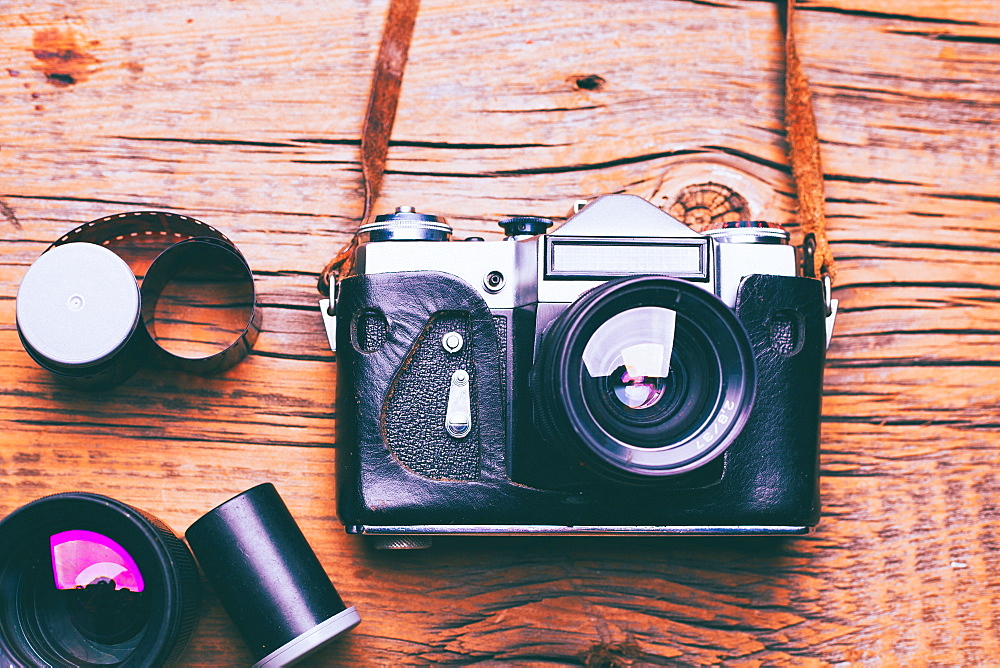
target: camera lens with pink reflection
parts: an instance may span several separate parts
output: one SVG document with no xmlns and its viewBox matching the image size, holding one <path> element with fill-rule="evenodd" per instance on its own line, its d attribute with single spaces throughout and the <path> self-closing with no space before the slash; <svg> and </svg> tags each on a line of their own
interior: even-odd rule
<svg viewBox="0 0 1000 668">
<path fill-rule="evenodd" d="M 119 501 L 97 494 L 67 493 L 43 498 L 22 507 L 0 522 L 0 665 L 51 666 L 159 666 L 178 658 L 196 621 L 200 587 L 194 562 L 186 545 L 161 521 Z"/>
<path fill-rule="evenodd" d="M 50 539 L 55 590 L 63 592 L 62 597 L 75 627 L 88 638 L 107 643 L 120 643 L 138 635 L 149 618 L 149 603 L 140 569 L 128 551 L 111 538 L 92 531 L 72 530 L 54 534 Z"/>
</svg>

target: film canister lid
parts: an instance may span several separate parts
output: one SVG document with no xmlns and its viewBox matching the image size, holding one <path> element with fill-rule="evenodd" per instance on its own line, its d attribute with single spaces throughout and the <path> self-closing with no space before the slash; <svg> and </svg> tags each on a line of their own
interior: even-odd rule
<svg viewBox="0 0 1000 668">
<path fill-rule="evenodd" d="M 244 639 L 260 668 L 290 665 L 319 649 L 359 623 L 361 619 L 354 607 L 346 607 L 310 546 L 273 485 L 267 482 L 252 488 L 222 504 L 199 519 L 186 531 L 186 538 L 207 578 Z"/>
<path fill-rule="evenodd" d="M 44 254 L 29 268 L 19 287 L 16 305 L 17 324 L 26 348 L 40 364 L 55 371 L 65 368 L 95 366 L 111 358 L 128 343 L 140 316 L 140 298 L 138 285 L 128 264 L 111 250 L 92 243 L 76 242 L 56 247 Z"/>
</svg>

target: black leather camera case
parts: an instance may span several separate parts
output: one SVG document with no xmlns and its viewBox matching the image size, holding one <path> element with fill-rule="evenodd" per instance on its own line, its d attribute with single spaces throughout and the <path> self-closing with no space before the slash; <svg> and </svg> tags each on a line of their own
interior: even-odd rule
<svg viewBox="0 0 1000 668">
<path fill-rule="evenodd" d="M 819 280 L 765 275 L 748 276 L 741 285 L 735 310 L 749 334 L 757 369 L 757 391 L 753 411 L 739 438 L 711 465 L 717 467 L 710 475 L 672 476 L 662 483 L 631 485 L 594 481 L 573 485 L 526 485 L 511 479 L 511 458 L 527 451 L 540 452 L 539 467 L 552 466 L 553 481 L 559 480 L 558 469 L 569 465 L 530 428 L 528 388 L 519 380 L 515 350 L 525 350 L 523 322 L 533 321 L 531 308 L 492 313 L 475 289 L 448 273 L 430 271 L 353 276 L 342 281 L 338 305 L 337 492 L 339 517 L 352 534 L 373 526 L 409 527 L 426 525 L 668 527 L 813 526 L 819 518 L 818 453 L 822 376 L 825 351 L 825 304 Z M 471 377 L 472 433 L 460 441 L 444 433 L 449 374 L 463 367 Z M 441 335 L 457 330 L 466 342 L 459 354 L 449 353 L 441 347 Z"/>
</svg>

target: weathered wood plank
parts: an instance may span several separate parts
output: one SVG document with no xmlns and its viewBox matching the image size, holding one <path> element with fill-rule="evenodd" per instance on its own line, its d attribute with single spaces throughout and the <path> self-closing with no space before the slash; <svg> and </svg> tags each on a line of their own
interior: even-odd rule
<svg viewBox="0 0 1000 668">
<path fill-rule="evenodd" d="M 1000 7 L 991 0 L 809 1 L 797 12 L 798 47 L 814 89 L 842 310 L 826 373 L 822 455 L 823 521 L 816 535 L 797 540 L 443 540 L 428 554 L 379 554 L 343 534 L 333 514 L 335 364 L 316 312 L 315 274 L 350 235 L 361 211 L 358 141 L 370 76 L 387 4 L 382 0 L 120 3 L 104 0 L 64 3 L 11 0 L 0 11 L 0 516 L 43 494 L 74 489 L 104 492 L 157 514 L 179 531 L 220 501 L 260 481 L 275 481 L 347 601 L 359 606 L 365 622 L 311 664 L 402 665 L 436 663 L 615 665 L 742 663 L 761 665 L 995 664 L 1000 660 L 1000 525 L 995 455 L 1000 438 L 1000 200 L 996 186 L 1000 165 Z M 763 1 L 524 2 L 423 0 L 406 75 L 380 209 L 406 204 L 447 216 L 460 236 L 500 236 L 494 221 L 518 213 L 564 217 L 574 199 L 610 192 L 640 193 L 666 209 L 684 186 L 711 181 L 741 192 L 754 215 L 795 226 L 780 107 L 782 67 L 778 7 Z M 256 274 L 265 327 L 253 355 L 223 376 L 206 379 L 146 370 L 108 393 L 89 395 L 65 388 L 32 363 L 16 338 L 14 300 L 21 275 L 51 241 L 80 222 L 147 207 L 183 213 L 217 226 L 238 244 Z M 185 665 L 247 665 L 249 655 L 211 593 Z"/>
</svg>

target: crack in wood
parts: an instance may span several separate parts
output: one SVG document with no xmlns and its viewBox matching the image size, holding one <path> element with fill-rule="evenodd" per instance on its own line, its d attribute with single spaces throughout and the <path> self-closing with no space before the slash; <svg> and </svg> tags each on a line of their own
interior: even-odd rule
<svg viewBox="0 0 1000 668">
<path fill-rule="evenodd" d="M 862 246 L 868 246 L 892 248 L 972 252 L 995 253 L 1000 252 L 1000 247 L 994 247 L 983 245 L 967 245 L 926 242 L 912 242 L 889 240 L 839 239 L 836 244 L 843 245 L 854 244 Z M 852 259 L 876 259 L 871 256 L 856 255 Z M 846 259 L 853 256 L 845 256 L 837 259 Z M 914 215 L 919 215 L 912 212 L 907 212 Z"/>
<path fill-rule="evenodd" d="M 977 109 L 1000 107 L 1000 102 L 985 101 L 979 98 L 966 96 L 958 97 L 943 97 L 936 95 L 933 91 L 919 94 L 915 91 L 908 91 L 840 84 L 825 83 L 814 86 L 817 91 L 824 91 L 832 98 L 860 101 L 881 101 L 891 98 L 901 99 L 925 104 L 929 102 L 934 102 L 960 105 Z"/>
<path fill-rule="evenodd" d="M 832 6 L 800 5 L 796 9 L 803 12 L 831 13 L 851 16 L 884 20 L 899 20 L 923 23 L 936 23 L 954 25 L 982 26 L 987 25 L 977 21 L 967 21 L 963 20 L 895 13 L 881 12 L 870 10 L 859 10 Z"/>
<path fill-rule="evenodd" d="M 890 33 L 909 36 L 917 36 L 939 41 L 977 44 L 1000 45 L 1000 37 L 979 35 L 960 35 L 948 33 L 938 33 L 922 31 L 889 30 Z"/>
<path fill-rule="evenodd" d="M 856 175 L 838 174 L 828 172 L 824 174 L 824 181 L 836 181 L 863 184 L 902 185 L 917 186 L 926 187 L 927 184 L 911 181 L 896 180 L 877 177 Z"/>
<path fill-rule="evenodd" d="M 933 360 L 908 357 L 906 358 L 889 358 L 872 360 L 863 358 L 848 359 L 828 359 L 827 367 L 831 369 L 849 369 L 862 368 L 869 369 L 911 367 L 916 368 L 939 367 L 961 368 L 966 367 L 981 367 L 985 368 L 1000 367 L 1000 360 L 964 359 L 943 359 Z"/>
<path fill-rule="evenodd" d="M 964 201 L 971 201 L 1000 204 L 1000 196 L 992 196 L 970 193 L 921 193 L 920 196 L 930 198 L 944 199 Z"/>
<path fill-rule="evenodd" d="M 846 283 L 837 285 L 838 290 L 866 288 L 931 288 L 954 289 L 974 289 L 990 291 L 1000 290 L 1000 285 L 966 281 L 877 281 Z"/>
<path fill-rule="evenodd" d="M 130 141 L 164 143 L 176 143 L 197 145 L 241 146 L 271 148 L 299 148 L 301 144 L 347 146 L 360 147 L 360 139 L 294 138 L 286 142 L 276 142 L 219 138 L 150 137 L 144 137 L 121 135 L 113 135 L 109 138 Z M 523 143 L 471 143 L 436 141 L 392 140 L 390 146 L 397 147 L 433 148 L 451 150 L 497 150 L 565 146 L 565 144 Z"/>
<path fill-rule="evenodd" d="M 619 166 L 637 164 L 665 158 L 702 153 L 701 151 L 690 149 L 673 151 L 666 151 L 627 157 L 593 163 L 526 168 L 475 173 L 446 172 L 428 172 L 404 170 L 386 170 L 387 174 L 418 176 L 432 176 L 436 177 L 445 176 L 455 178 L 493 178 L 526 175 L 559 174 L 592 171 L 596 171 Z"/>
<path fill-rule="evenodd" d="M 6 223 L 11 225 L 18 230 L 22 229 L 21 224 L 17 218 L 13 209 L 2 200 L 0 200 L 0 216 Z"/>
</svg>

